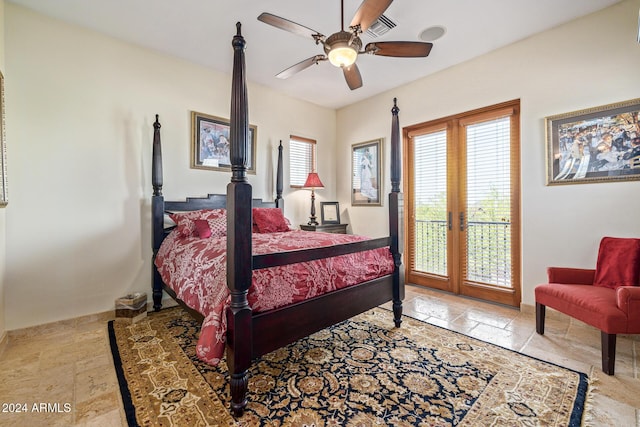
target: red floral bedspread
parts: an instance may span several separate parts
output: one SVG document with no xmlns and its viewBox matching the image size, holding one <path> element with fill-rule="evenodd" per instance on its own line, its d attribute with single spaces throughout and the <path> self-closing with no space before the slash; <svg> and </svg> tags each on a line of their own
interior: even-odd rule
<svg viewBox="0 0 640 427">
<path fill-rule="evenodd" d="M 205 316 L 197 347 L 197 354 L 200 359 L 212 365 L 218 364 L 224 352 L 226 328 L 225 312 L 230 303 L 230 296 L 226 283 L 226 238 L 213 238 L 181 237 L 174 231 L 163 242 L 154 261 L 164 282 L 173 289 L 182 301 Z M 248 301 L 254 312 L 262 312 L 297 302 L 332 291 L 389 274 L 393 271 L 393 262 L 387 247 L 373 250 L 302 263 L 257 270 L 253 271 L 253 283 L 248 294 Z M 260 254 L 289 251 L 297 249 L 327 246 L 368 239 L 362 236 L 300 231 L 294 231 L 263 234 L 253 233 L 253 254 Z"/>
</svg>

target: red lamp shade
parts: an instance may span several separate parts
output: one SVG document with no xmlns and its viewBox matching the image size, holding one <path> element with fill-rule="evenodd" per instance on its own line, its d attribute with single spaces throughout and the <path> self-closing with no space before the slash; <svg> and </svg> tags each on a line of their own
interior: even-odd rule
<svg viewBox="0 0 640 427">
<path fill-rule="evenodd" d="M 316 172 L 312 172 L 310 173 L 309 173 L 303 187 L 306 188 L 324 188 L 324 186 L 321 181 L 317 173 Z"/>
</svg>

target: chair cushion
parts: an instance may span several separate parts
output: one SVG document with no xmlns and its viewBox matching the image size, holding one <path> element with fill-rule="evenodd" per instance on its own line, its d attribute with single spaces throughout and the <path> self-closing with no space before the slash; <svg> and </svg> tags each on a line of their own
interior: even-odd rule
<svg viewBox="0 0 640 427">
<path fill-rule="evenodd" d="M 628 319 L 624 312 L 617 307 L 615 290 L 605 287 L 598 287 L 590 285 L 562 284 L 553 283 L 540 285 L 535 288 L 535 298 L 536 302 L 554 309 L 608 333 L 614 334 L 625 333 L 631 333 L 628 328 Z"/>
<path fill-rule="evenodd" d="M 601 241 L 598 256 L 594 281 L 593 285 L 599 287 L 616 288 L 620 286 L 640 286 L 640 239 L 630 238 L 622 238 L 604 237 Z"/>
</svg>

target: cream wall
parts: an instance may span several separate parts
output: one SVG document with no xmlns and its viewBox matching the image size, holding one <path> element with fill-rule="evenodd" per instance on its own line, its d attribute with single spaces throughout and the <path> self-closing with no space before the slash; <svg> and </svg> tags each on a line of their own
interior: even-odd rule
<svg viewBox="0 0 640 427">
<path fill-rule="evenodd" d="M 151 265 L 149 210 L 152 125 L 155 113 L 161 114 L 166 198 L 175 198 L 224 191 L 229 174 L 189 169 L 190 110 L 229 117 L 230 76 L 134 46 L 39 15 L 9 3 L 4 8 L 4 36 L 2 66 L 6 79 L 8 154 L 11 203 L 0 215 L 0 332 L 111 309 L 115 298 L 131 291 L 149 291 Z M 284 96 L 260 86 L 249 84 L 250 122 L 258 126 L 258 176 L 251 176 L 255 197 L 273 198 L 273 178 L 277 141 L 293 134 L 318 140 L 318 171 L 326 187 L 316 192 L 318 200 L 340 200 L 342 220 L 351 224 L 353 232 L 375 236 L 386 235 L 387 207 L 350 207 L 350 144 L 385 137 L 385 191 L 390 188 L 388 172 L 390 117 L 393 96 L 399 98 L 401 127 L 516 98 L 521 98 L 523 250 L 523 303 L 533 304 L 533 285 L 544 280 L 546 265 L 594 266 L 598 240 L 602 235 L 639 236 L 640 226 L 634 220 L 640 204 L 637 196 L 640 182 L 574 185 L 548 187 L 544 185 L 544 116 L 640 97 L 637 74 L 640 63 L 640 45 L 636 43 L 638 0 L 628 0 L 613 7 L 336 112 Z M 309 208 L 309 191 L 290 191 L 285 184 L 286 214 L 295 223 L 306 222 Z"/>
<path fill-rule="evenodd" d="M 152 124 L 156 113 L 161 116 L 164 163 L 164 195 L 168 199 L 224 192 L 231 174 L 190 169 L 190 110 L 229 118 L 230 76 L 131 45 L 40 15 L 9 3 L 5 11 L 7 78 L 7 127 L 10 131 L 9 159 L 12 202 L 6 212 L 7 271 L 4 284 L 6 329 L 10 330 L 112 309 L 116 298 L 132 291 L 145 291 L 150 295 L 151 271 L 150 213 Z M 265 88 L 249 84 L 250 122 L 258 126 L 258 175 L 250 177 L 255 197 L 273 199 L 278 139 L 284 140 L 286 150 L 290 133 L 318 140 L 318 171 L 326 187 L 318 192 L 318 200 L 335 198 L 335 111 L 293 99 Z M 307 219 L 309 207 L 309 192 L 286 190 L 285 213 L 295 224 Z M 227 55 L 233 56 L 230 42 L 236 28 L 231 25 Z M 0 226 L 4 226 L 4 213 L 0 213 Z"/>
<path fill-rule="evenodd" d="M 552 265 L 594 268 L 600 238 L 605 235 L 640 237 L 640 224 L 637 219 L 640 208 L 640 181 L 556 186 L 545 186 L 545 152 L 544 117 L 640 97 L 639 73 L 640 65 L 640 44 L 636 42 L 640 0 L 627 0 L 595 14 L 582 18 L 386 93 L 339 110 L 337 115 L 338 121 L 337 182 L 350 182 L 350 144 L 385 136 L 386 192 L 390 189 L 388 173 L 392 98 L 397 96 L 402 127 L 514 99 L 521 99 L 521 132 L 522 266 L 523 304 L 534 304 L 533 287 L 546 280 L 546 267 Z M 348 184 L 338 187 L 338 200 L 346 208 L 354 233 L 378 236 L 386 235 L 387 212 L 386 207 L 351 207 Z"/>
</svg>

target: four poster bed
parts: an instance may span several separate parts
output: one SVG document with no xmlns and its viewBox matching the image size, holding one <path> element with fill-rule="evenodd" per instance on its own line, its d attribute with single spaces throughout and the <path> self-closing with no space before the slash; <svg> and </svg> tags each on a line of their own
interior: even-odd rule
<svg viewBox="0 0 640 427">
<path fill-rule="evenodd" d="M 226 347 L 226 361 L 230 374 L 231 409 L 235 416 L 241 416 L 247 403 L 248 369 L 253 359 L 389 301 L 393 301 L 394 325 L 400 327 L 404 286 L 399 270 L 401 263 L 402 197 L 400 190 L 400 144 L 397 105 L 392 107 L 391 172 L 392 191 L 389 196 L 389 237 L 370 240 L 359 236 L 297 231 L 271 226 L 282 221 L 282 143 L 278 151 L 276 201 L 268 202 L 252 198 L 252 188 L 247 179 L 248 114 L 244 56 L 245 42 L 238 25 L 232 44 L 234 51 L 230 123 L 230 155 L 232 176 L 226 194 L 175 201 L 165 201 L 162 192 L 162 159 L 158 115 L 154 124 L 152 178 L 153 299 L 155 311 L 160 309 L 163 289 L 203 322 L 198 347 L 198 357 L 213 364 L 221 358 L 219 346 Z M 164 220 L 168 212 L 177 223 L 177 227 L 167 227 Z M 193 270 L 201 275 L 184 276 Z"/>
</svg>

